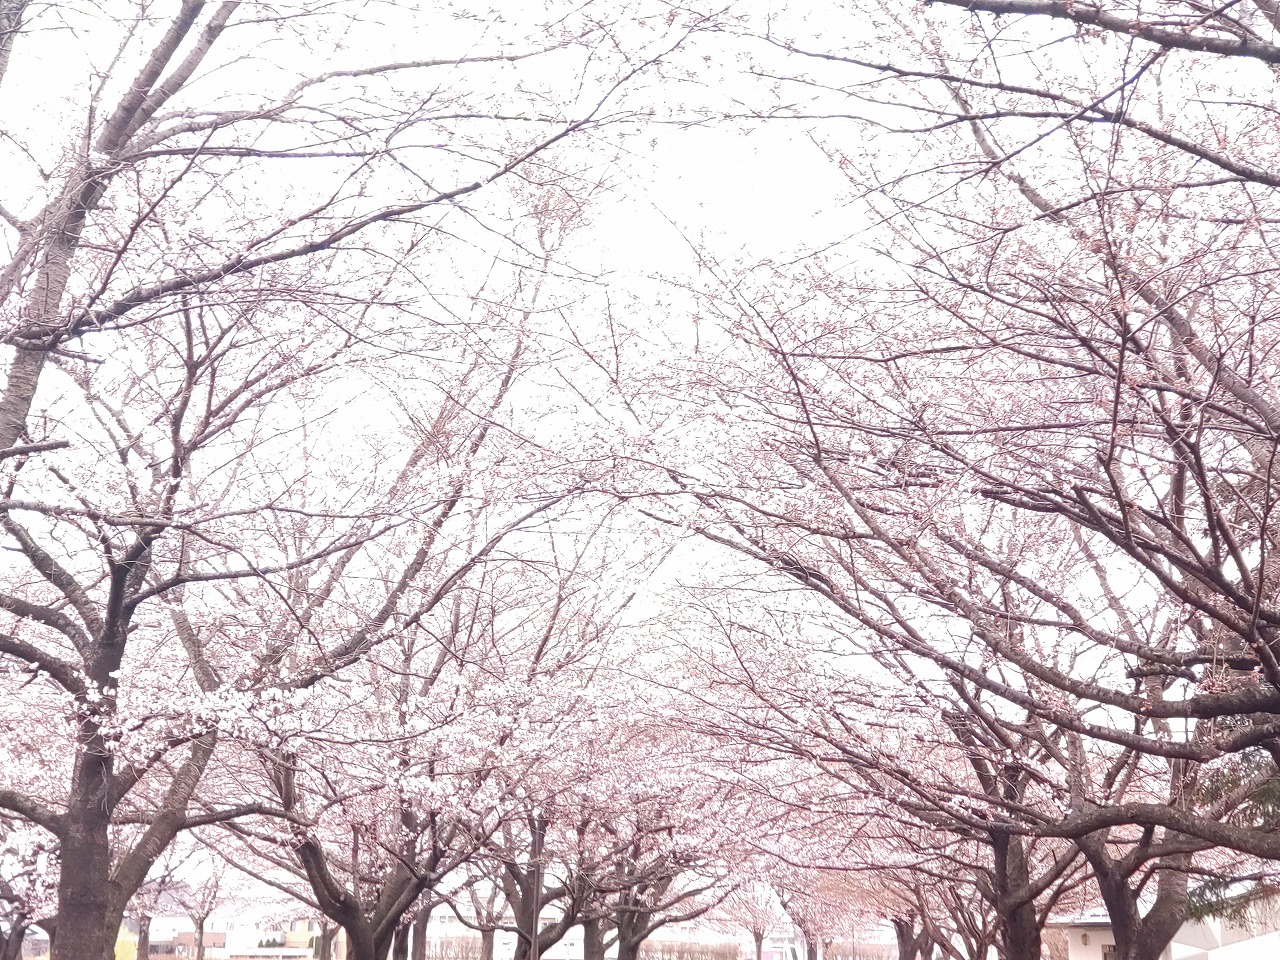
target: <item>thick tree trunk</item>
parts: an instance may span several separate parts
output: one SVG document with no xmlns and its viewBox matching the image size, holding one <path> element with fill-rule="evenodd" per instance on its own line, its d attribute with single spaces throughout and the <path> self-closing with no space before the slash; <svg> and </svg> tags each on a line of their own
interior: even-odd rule
<svg viewBox="0 0 1280 960">
<path fill-rule="evenodd" d="M 115 938 L 123 917 L 123 904 L 113 903 L 110 870 L 111 864 L 105 784 L 111 759 L 84 749 L 78 759 L 73 780 L 73 789 L 60 847 L 62 869 L 58 890 L 58 930 L 52 943 L 51 960 L 112 960 Z"/>
<path fill-rule="evenodd" d="M 1001 938 L 1004 960 L 1041 960 L 1043 946 L 1040 926 L 1032 903 L 1012 911 L 1005 916 L 1001 932 Z"/>
<path fill-rule="evenodd" d="M 394 933 L 389 933 L 376 939 L 366 925 L 364 930 L 355 933 L 350 927 L 346 928 L 347 936 L 347 945 L 346 960 L 388 960 L 395 937 Z"/>
<path fill-rule="evenodd" d="M 1116 960 L 1159 960 L 1186 919 L 1189 905 L 1189 878 L 1190 856 L 1183 853 L 1159 858 L 1155 900 L 1144 915 L 1139 904 L 1140 890 L 1134 882 L 1133 867 L 1115 863 L 1107 854 L 1105 836 L 1082 838 L 1078 842 L 1093 868 L 1097 885 L 1110 919 L 1116 948 Z M 1175 843 L 1181 838 L 1176 834 L 1165 834 L 1162 843 Z"/>
<path fill-rule="evenodd" d="M 481 930 L 481 941 L 480 960 L 494 960 L 494 949 L 496 933 L 495 929 L 491 927 Z"/>
<path fill-rule="evenodd" d="M 537 935 L 537 919 L 540 902 L 541 890 L 540 885 L 517 901 L 512 901 L 517 938 L 514 950 L 513 960 L 528 960 L 532 952 L 534 940 Z M 540 949 L 537 956 L 541 956 Z"/>
<path fill-rule="evenodd" d="M 378 956 L 375 942 L 369 925 L 365 922 L 350 924 L 343 924 L 343 928 L 346 934 L 346 960 L 383 960 Z"/>
<path fill-rule="evenodd" d="M 929 938 L 927 930 L 923 928 L 917 933 L 914 916 L 893 917 L 892 924 L 894 928 L 899 960 L 928 960 L 933 951 L 933 945 Z"/>
<path fill-rule="evenodd" d="M 1109 894 L 1104 892 L 1103 897 L 1111 924 L 1111 931 L 1116 947 L 1116 960 L 1137 960 L 1137 943 L 1140 931 L 1140 921 L 1137 900 L 1113 891 Z M 1108 885 L 1099 880 L 1100 888 Z"/>
<path fill-rule="evenodd" d="M 573 918 L 561 918 L 555 922 L 543 926 L 537 936 L 537 959 L 541 960 L 547 952 L 560 942 L 573 924 Z M 526 937 L 526 932 L 522 931 L 517 941 L 514 960 L 531 960 L 530 942 Z"/>
<path fill-rule="evenodd" d="M 52 943 L 51 960 L 111 960 L 125 908 L 155 862 L 178 832 L 187 804 L 214 749 L 216 733 L 206 735 L 191 746 L 190 753 L 170 783 L 164 809 L 158 812 L 142 840 L 113 864 L 110 844 L 111 790 L 114 774 L 112 753 L 92 720 L 83 723 L 68 805 L 60 836 L 61 870 L 58 889 L 57 936 Z M 119 668 L 123 642 L 97 657 L 88 673 L 90 680 L 110 692 L 103 702 L 103 714 L 111 712 L 114 681 L 110 673 Z"/>
<path fill-rule="evenodd" d="M 421 912 L 413 923 L 413 933 L 411 951 L 411 960 L 426 960 L 427 954 L 427 929 L 430 917 L 430 909 Z"/>
<path fill-rule="evenodd" d="M 0 0 L 0 82 L 6 74 L 11 51 L 23 24 L 23 16 L 29 0 Z"/>
<path fill-rule="evenodd" d="M 71 261 L 76 252 L 89 213 L 101 199 L 104 187 L 77 177 L 69 181 L 58 204 L 62 206 L 61 223 L 49 225 L 51 235 L 57 237 L 45 247 L 34 287 L 23 310 L 26 332 L 39 338 L 63 328 L 61 306 L 71 274 Z M 0 448 L 8 448 L 17 444 L 26 433 L 27 419 L 48 354 L 47 346 L 30 340 L 19 340 L 8 369 L 5 384 L 0 393 Z M 10 0 L 5 6 L 18 6 Z"/>
<path fill-rule="evenodd" d="M 1100 877 L 1099 885 L 1111 922 L 1116 948 L 1116 960 L 1159 960 L 1186 918 L 1185 905 L 1180 909 L 1175 905 L 1162 906 L 1158 901 L 1144 917 L 1141 913 L 1136 893 L 1127 882 L 1114 880 L 1104 881 Z M 1178 878 L 1161 877 L 1162 882 L 1187 884 L 1187 874 L 1183 871 Z"/>
<path fill-rule="evenodd" d="M 0 934 L 0 960 L 20 960 L 27 927 L 23 926 L 18 926 L 5 934 Z"/>
<path fill-rule="evenodd" d="M 1029 895 L 1031 882 L 1024 838 L 1006 835 L 992 835 L 994 859 L 993 879 L 996 889 L 995 906 L 999 921 L 1003 960 L 1041 960 L 1042 946 L 1041 930 L 1034 901 Z"/>
<path fill-rule="evenodd" d="M 621 909 L 614 924 L 616 935 L 618 960 L 637 960 L 643 945 L 649 937 L 661 924 L 655 922 L 655 914 L 641 898 L 632 893 L 627 893 L 620 902 Z"/>
<path fill-rule="evenodd" d="M 891 920 L 894 929 L 898 955 L 898 960 L 915 960 L 918 950 L 915 934 L 913 919 L 908 917 L 896 917 Z"/>
<path fill-rule="evenodd" d="M 627 903 L 627 908 L 621 912 L 615 925 L 618 960 L 637 960 L 642 946 L 652 932 L 656 927 L 653 923 L 653 914 L 645 911 L 643 906 L 637 903 L 634 898 Z"/>
<path fill-rule="evenodd" d="M 394 935 L 393 943 L 391 953 L 393 960 L 409 960 L 409 950 L 411 929 L 409 925 L 403 925 L 397 929 Z"/>
<path fill-rule="evenodd" d="M 15 446 L 26 432 L 26 422 L 47 355 L 43 349 L 18 349 L 10 363 L 5 389 L 0 394 L 0 445 L 7 447 Z"/>
<path fill-rule="evenodd" d="M 583 960 L 605 960 L 605 942 L 604 923 L 599 919 L 583 920 Z"/>
</svg>

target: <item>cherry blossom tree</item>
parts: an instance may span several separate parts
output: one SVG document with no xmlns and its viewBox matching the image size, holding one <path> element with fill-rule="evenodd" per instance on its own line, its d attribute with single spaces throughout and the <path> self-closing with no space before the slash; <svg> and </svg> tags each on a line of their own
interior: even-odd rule
<svg viewBox="0 0 1280 960">
<path fill-rule="evenodd" d="M 781 11 L 761 31 L 757 70 L 778 95 L 756 112 L 808 130 L 847 175 L 866 249 L 846 246 L 754 268 L 721 265 L 703 252 L 694 312 L 700 325 L 678 372 L 642 398 L 640 377 L 616 377 L 632 415 L 661 411 L 661 392 L 688 398 L 687 439 L 656 415 L 642 427 L 663 496 L 651 514 L 730 549 L 780 578 L 754 580 L 726 561 L 715 587 L 736 576 L 750 590 L 793 591 L 771 603 L 803 622 L 798 629 L 723 612 L 735 631 L 783 632 L 776 650 L 814 649 L 796 676 L 849 675 L 866 663 L 886 684 L 799 690 L 777 669 L 737 680 L 807 742 L 806 755 L 865 770 L 964 830 L 981 832 L 1016 850 L 1032 836 L 1069 838 L 1087 860 L 1125 957 L 1155 957 L 1181 922 L 1197 853 L 1215 845 L 1275 857 L 1261 792 L 1274 773 L 1277 705 L 1272 598 L 1274 413 L 1271 309 L 1274 128 L 1273 22 L 1258 4 L 1228 15 L 1172 6 L 1156 19 L 1139 5 L 1084 6 L 997 2 L 904 9 L 869 2 L 821 32 Z M 885 723 L 925 732 L 932 753 L 884 750 L 850 714 L 884 710 L 884 688 L 907 704 Z M 1033 956 L 1039 919 L 1029 915 L 1017 938 Z M 1144 886 L 1155 906 L 1137 908 Z"/>
<path fill-rule="evenodd" d="M 685 922 L 707 915 L 727 894 L 740 831 L 748 825 L 733 818 L 724 785 L 688 760 L 697 745 L 685 732 L 659 726 L 632 732 L 623 746 L 614 748 L 609 778 L 597 785 L 597 827 L 609 853 L 590 878 L 594 893 L 583 918 L 585 960 L 602 960 L 608 947 L 615 946 L 618 960 L 636 960 L 645 942 L 669 924 Z"/>
<path fill-rule="evenodd" d="M 702 22 L 696 14 L 647 21 L 645 9 L 627 10 L 621 19 L 586 9 L 546 10 L 546 19 L 453 19 L 449 9 L 403 11 L 380 23 L 356 5 L 287 4 L 262 19 L 238 1 L 184 0 L 161 12 L 126 0 L 82 16 L 71 42 L 58 41 L 56 10 L 14 0 L 1 7 L 0 80 L 6 81 L 6 166 L 15 173 L 1 207 L 9 259 L 0 280 L 13 356 L 0 408 L 3 446 L 58 444 L 27 423 L 40 377 L 51 355 L 97 330 L 165 315 L 184 297 L 251 297 L 262 284 L 273 291 L 348 304 L 378 298 L 347 274 L 344 296 L 328 297 L 322 274 L 360 253 L 373 232 L 389 255 L 396 243 L 383 225 L 433 224 L 433 218 L 533 160 L 570 134 L 630 115 L 616 95 L 628 81 L 653 68 Z M 370 51 L 391 49 L 403 59 L 376 60 Z M 13 95 L 23 88 L 42 91 L 34 103 Z M 423 233 L 410 230 L 399 245 L 421 243 Z M 42 65 L 60 62 L 57 77 Z"/>
<path fill-rule="evenodd" d="M 785 923 L 786 915 L 772 886 L 761 881 L 742 883 L 729 893 L 715 910 L 715 916 L 726 928 L 736 932 L 744 930 L 751 936 L 754 946 L 756 960 L 762 960 L 764 939 Z"/>
<path fill-rule="evenodd" d="M 11 720 L 44 756 L 43 783 L 10 783 L 8 805 L 58 839 L 64 898 L 75 885 L 82 901 L 69 928 L 61 907 L 55 944 L 85 923 L 84 936 L 108 938 L 128 897 L 179 831 L 243 815 L 293 816 L 277 802 L 244 794 L 242 751 L 276 745 L 293 710 L 342 698 L 330 683 L 402 628 L 430 615 L 465 575 L 489 559 L 505 538 L 559 501 L 573 481 L 549 468 L 532 484 L 515 434 L 490 443 L 489 430 L 523 361 L 519 334 L 495 357 L 488 336 L 446 332 L 418 343 L 460 366 L 425 375 L 403 358 L 363 354 L 352 329 L 314 330 L 310 315 L 270 304 L 245 313 L 192 305 L 161 325 L 121 331 L 122 361 L 65 363 L 69 391 L 57 412 L 65 428 L 77 430 L 82 447 L 14 463 L 4 528 L 26 568 L 11 565 L 13 591 L 6 600 L 24 662 L 37 665 L 9 678 L 25 712 Z M 341 419 L 320 387 L 341 397 L 359 384 L 364 398 L 394 410 L 355 443 L 314 427 Z M 476 307 L 492 320 L 496 306 L 485 301 Z M 215 760 L 219 742 L 236 749 Z M 48 790 L 61 776 L 65 793 Z"/>
<path fill-rule="evenodd" d="M 999 12 L 1027 14 L 1005 38 L 1027 56 L 1017 73 L 992 82 L 983 72 L 1004 69 L 1006 47 L 989 48 L 980 65 L 957 67 L 991 23 L 981 12 L 938 14 L 910 24 L 887 9 L 869 8 L 892 37 L 874 62 L 773 37 L 794 64 L 880 78 L 878 104 L 852 106 L 859 117 L 886 130 L 865 153 L 840 154 L 836 136 L 826 138 L 877 216 L 905 208 L 919 240 L 886 240 L 894 277 L 876 284 L 865 272 L 846 284 L 811 263 L 791 298 L 722 297 L 744 342 L 772 358 L 780 391 L 757 396 L 791 419 L 786 469 L 842 502 L 844 544 L 875 542 L 881 595 L 863 606 L 896 604 L 915 624 L 949 604 L 986 651 L 1019 677 L 1009 684 L 971 674 L 966 681 L 1019 707 L 1064 697 L 1137 717 L 1141 737 L 1126 740 L 1127 719 L 1085 724 L 1040 708 L 1049 723 L 1168 759 L 1176 780 L 1197 764 L 1234 765 L 1234 753 L 1266 753 L 1269 726 L 1255 719 L 1269 714 L 1265 627 L 1261 625 L 1268 537 L 1269 387 L 1262 370 L 1267 327 L 1256 310 L 1201 306 L 1202 291 L 1253 303 L 1268 281 L 1233 258 L 1266 242 L 1271 184 L 1253 174 L 1270 145 L 1258 122 L 1273 88 L 1271 75 L 1250 65 L 1272 28 L 1252 5 L 1232 29 L 1247 42 L 1217 42 L 1214 18 L 1183 40 L 1144 25 L 1139 11 L 1101 13 L 1090 32 L 1069 35 L 1051 21 L 1071 15 L 1014 4 Z M 1125 812 L 1176 830 L 1194 826 L 1205 841 L 1249 846 L 1262 840 L 1220 830 L 1221 807 L 1195 819 L 1168 803 Z M 941 165 L 883 177 L 870 154 L 893 139 L 914 141 Z M 892 638 L 959 677 L 973 664 L 916 626 Z M 1182 106 L 1219 96 L 1240 109 L 1211 119 Z M 783 80 L 822 99 L 827 73 Z M 1199 168 L 1232 169 L 1231 182 L 1199 182 Z M 1178 201 L 1148 204 L 1147 190 L 1165 190 Z M 1061 40 L 1075 52 L 1065 61 L 1046 52 Z M 1044 283 L 1025 272 L 1030 263 L 1051 268 Z M 1174 85 L 1164 64 L 1187 64 Z M 1133 31 L 1123 43 L 1111 43 L 1120 24 Z M 810 544 L 831 531 L 809 530 Z"/>
<path fill-rule="evenodd" d="M 388 639 L 370 652 L 355 675 L 317 684 L 306 711 L 280 718 L 272 738 L 256 745 L 257 762 L 265 772 L 266 803 L 282 815 L 228 825 L 246 844 L 245 857 L 262 863 L 256 874 L 325 914 L 344 929 L 351 955 L 374 958 L 425 946 L 421 935 L 430 907 L 449 897 L 460 875 L 477 872 L 476 862 L 498 863 L 496 849 L 511 850 L 502 868 L 518 889 L 526 874 L 543 869 L 541 861 L 526 867 L 516 859 L 534 785 L 560 773 L 581 745 L 578 729 L 595 715 L 596 681 L 620 603 L 594 587 L 608 536 L 559 538 L 545 527 L 516 534 L 482 528 L 453 531 L 454 545 L 471 567 L 455 577 L 432 576 L 407 591 L 406 605 Z M 406 939 L 411 921 L 420 925 L 415 944 Z M 555 519 L 539 507 L 533 511 L 554 527 Z"/>
<path fill-rule="evenodd" d="M 471 861 L 468 865 L 468 875 L 462 889 L 449 900 L 449 904 L 460 921 L 478 933 L 480 941 L 479 960 L 494 960 L 494 949 L 497 930 L 507 909 L 500 885 L 492 880 L 488 872 L 481 872 L 477 863 Z M 466 912 L 459 907 L 459 902 L 466 904 Z"/>
<path fill-rule="evenodd" d="M 33 794 L 11 781 L 7 807 L 50 833 L 57 841 L 62 871 L 55 945 L 89 940 L 109 944 L 126 903 L 187 819 L 187 806 L 216 745 L 217 733 L 198 701 L 221 686 L 222 657 L 183 651 L 181 609 L 168 591 L 194 591 L 188 584 L 247 574 L 212 570 L 239 554 L 223 540 L 240 508 L 227 496 L 228 484 L 250 483 L 252 453 L 225 472 L 217 449 L 233 436 L 250 437 L 284 398 L 328 367 L 324 347 L 309 356 L 296 326 L 293 340 L 267 309 L 228 314 L 191 307 L 173 319 L 168 342 L 122 340 L 130 363 L 72 363 L 61 423 L 80 434 L 81 449 L 38 464 L 16 461 L 8 480 L 3 525 L 12 547 L 4 597 L 14 643 L 9 655 L 32 666 L 35 683 L 19 700 L 30 709 L 48 708 L 43 721 L 24 717 L 40 747 L 46 787 Z M 208 537 L 210 568 L 194 555 L 200 536 Z M 265 326 L 279 333 L 271 347 L 263 343 Z M 170 634 L 163 623 L 179 613 Z"/>
<path fill-rule="evenodd" d="M 19 960 L 26 932 L 33 926 L 48 924 L 55 911 L 57 867 L 56 847 L 41 829 L 19 821 L 7 820 L 3 825 L 3 840 L 0 849 L 0 956 L 5 960 Z"/>
<path fill-rule="evenodd" d="M 710 595 L 703 615 L 684 628 L 690 639 L 677 658 L 692 724 L 722 744 L 726 781 L 784 813 L 767 844 L 758 830 L 756 845 L 784 864 L 842 872 L 867 871 L 870 886 L 894 896 L 869 896 L 884 918 L 910 919 L 913 941 L 921 935 L 945 952 L 992 944 L 1003 957 L 1040 956 L 1040 930 L 1049 914 L 1080 879 L 1081 852 L 1070 842 L 1035 836 L 1035 827 L 1054 828 L 1060 821 L 1059 797 L 1068 795 L 1067 777 L 1093 786 L 1106 766 L 1095 753 L 1064 770 L 1054 765 L 1063 752 L 1002 718 L 1000 703 L 989 712 L 973 697 L 967 702 L 926 670 L 911 671 L 901 653 L 849 658 L 820 623 L 822 610 L 778 610 L 776 600 L 757 586 L 753 601 L 743 589 L 729 614 L 722 607 L 723 586 Z M 1141 782 L 1150 786 L 1159 771 L 1147 769 Z M 805 907 L 803 883 L 796 904 Z"/>
<path fill-rule="evenodd" d="M 635 958 L 646 940 L 664 926 L 701 916 L 721 899 L 738 823 L 726 816 L 723 786 L 689 759 L 697 754 L 695 742 L 663 712 L 666 700 L 643 679 L 649 650 L 642 642 L 628 655 L 625 631 L 610 636 L 608 659 L 593 666 L 571 727 L 557 741 L 555 755 L 543 748 L 544 762 L 519 784 L 521 818 L 508 820 L 493 835 L 481 864 L 490 864 L 489 882 L 499 889 L 512 916 L 499 927 L 517 935 L 516 956 L 544 954 L 579 924 L 583 927 L 583 955 L 598 959 L 614 947 L 619 957 Z"/>
<path fill-rule="evenodd" d="M 54 958 L 106 958 L 125 905 L 180 830 L 266 809 L 232 792 L 200 791 L 207 773 L 232 784 L 235 761 L 214 759 L 222 740 L 246 740 L 291 694 L 258 699 L 263 684 L 303 691 L 356 664 L 377 641 L 457 512 L 473 508 L 446 456 L 467 455 L 449 430 L 469 392 L 412 423 L 416 411 L 392 414 L 394 429 L 342 423 L 340 397 L 397 406 L 396 382 L 450 392 L 436 370 L 469 356 L 446 331 L 475 264 L 440 265 L 450 236 L 483 257 L 503 237 L 503 261 L 529 267 L 539 260 L 517 235 L 529 187 L 503 188 L 517 169 L 531 184 L 574 181 L 571 135 L 636 117 L 622 97 L 704 23 L 697 13 L 648 20 L 642 8 L 601 15 L 580 6 L 523 21 L 451 19 L 447 10 L 389 11 L 381 23 L 360 4 L 284 4 L 265 15 L 240 2 L 115 3 L 74 12 L 74 28 L 63 30 L 63 10 L 16 1 L 0 6 L 0 61 L 9 195 L 0 199 L 6 262 L 0 280 L 9 364 L 0 400 L 0 447 L 5 448 L 4 579 L 6 694 L 19 694 L 46 784 L 31 789 L 16 766 L 0 791 L 0 807 L 55 837 L 61 861 Z M 403 548 L 397 575 L 359 596 L 339 636 L 306 629 L 322 601 L 303 603 L 302 629 L 282 633 L 302 590 L 346 604 L 345 578 L 385 577 Z M 521 339 L 489 296 L 478 300 L 493 323 L 470 354 L 517 364 Z M 456 556 L 462 568 L 436 569 L 441 595 L 472 559 Z M 430 272 L 460 280 L 450 291 L 425 290 Z M 326 425 L 360 441 L 320 437 Z M 492 206 L 463 198 L 492 193 Z"/>
<path fill-rule="evenodd" d="M 228 875 L 228 870 L 224 862 L 215 858 L 199 858 L 185 870 L 189 877 L 176 886 L 172 895 L 174 900 L 187 915 L 194 928 L 194 960 L 205 960 L 205 938 L 208 921 L 215 911 L 243 901 L 239 890 Z M 328 955 L 323 955 L 318 960 L 329 960 Z"/>
</svg>

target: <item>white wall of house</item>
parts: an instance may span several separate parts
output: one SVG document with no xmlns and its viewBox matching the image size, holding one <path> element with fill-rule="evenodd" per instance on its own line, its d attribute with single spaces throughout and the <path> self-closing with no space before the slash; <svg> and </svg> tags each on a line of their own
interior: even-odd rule
<svg viewBox="0 0 1280 960">
<path fill-rule="evenodd" d="M 1107 951 L 1109 947 L 1113 953 L 1115 940 L 1109 927 L 1096 925 L 1066 927 L 1068 942 L 1068 960 L 1111 960 L 1111 954 Z"/>
<path fill-rule="evenodd" d="M 1280 911 L 1266 913 L 1254 912 L 1239 921 L 1215 919 L 1185 924 L 1162 955 L 1167 960 L 1277 960 L 1280 956 Z M 1110 928 L 1104 925 L 1065 926 L 1068 939 L 1068 960 L 1108 960 L 1107 947 L 1115 944 Z"/>
<path fill-rule="evenodd" d="M 1280 932 L 1273 931 L 1259 936 L 1254 936 L 1231 943 L 1226 944 L 1210 953 L 1212 960 L 1269 960 L 1280 957 Z"/>
</svg>

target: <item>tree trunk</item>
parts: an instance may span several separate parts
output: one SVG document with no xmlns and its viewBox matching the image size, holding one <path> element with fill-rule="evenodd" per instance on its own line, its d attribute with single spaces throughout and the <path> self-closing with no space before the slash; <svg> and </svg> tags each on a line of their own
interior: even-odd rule
<svg viewBox="0 0 1280 960">
<path fill-rule="evenodd" d="M 403 925 L 397 929 L 394 935 L 391 953 L 393 960 L 409 960 L 409 950 L 411 929 L 409 925 Z"/>
<path fill-rule="evenodd" d="M 905 917 L 894 917 L 891 922 L 894 929 L 898 955 L 898 960 L 915 960 L 917 951 L 915 941 L 914 924 L 911 918 Z"/>
<path fill-rule="evenodd" d="M 2 81 L 6 73 L 12 47 L 21 29 L 23 22 L 23 15 L 28 4 L 29 0 L 0 0 L 0 81 Z"/>
<path fill-rule="evenodd" d="M 605 960 L 605 939 L 603 922 L 598 918 L 582 921 L 583 935 L 583 960 Z M 623 960 L 619 954 L 619 960 Z"/>
<path fill-rule="evenodd" d="M 995 886 L 995 906 L 1000 927 L 1003 960 L 1040 960 L 1042 951 L 1041 929 L 1034 901 L 1029 895 L 1031 883 L 1024 838 L 1007 835 L 992 835 L 994 859 L 993 879 Z"/>
<path fill-rule="evenodd" d="M 542 889 L 535 872 L 531 871 L 534 878 L 530 885 L 530 890 L 517 898 L 508 897 L 514 914 L 514 925 L 516 929 L 516 939 L 513 960 L 527 960 L 533 952 L 534 939 L 538 936 L 537 921 L 540 910 Z M 541 956 L 540 949 L 537 956 Z"/>
<path fill-rule="evenodd" d="M 138 921 L 137 960 L 148 960 L 150 949 L 150 927 L 152 918 L 148 915 L 141 915 Z"/>
<path fill-rule="evenodd" d="M 111 762 L 109 755 L 96 755 L 92 750 L 82 749 L 77 761 L 60 850 L 62 868 L 58 887 L 57 936 L 52 940 L 51 960 L 111 960 L 114 954 L 114 940 L 123 918 L 123 904 L 112 904 L 110 879 L 109 818 L 105 785 Z"/>
<path fill-rule="evenodd" d="M 116 676 L 123 658 L 128 625 L 123 614 L 105 627 L 92 652 L 85 657 L 85 678 L 103 692 L 96 714 L 80 719 L 68 800 L 59 839 L 61 868 L 58 885 L 57 935 L 52 944 L 51 960 L 113 960 L 115 943 L 125 908 L 169 840 L 165 839 L 149 857 L 131 858 L 128 878 L 122 878 L 118 868 L 113 876 L 110 823 L 113 806 L 111 789 L 115 776 L 114 748 L 103 738 L 100 723 L 116 714 Z"/>
<path fill-rule="evenodd" d="M 481 941 L 480 960 L 494 960 L 494 950 L 496 931 L 494 928 L 490 927 L 481 930 Z"/>
<path fill-rule="evenodd" d="M 346 933 L 346 960 L 383 960 L 387 951 L 384 947 L 381 957 L 371 930 L 366 922 L 361 924 L 343 925 Z"/>
<path fill-rule="evenodd" d="M 1042 934 L 1038 919 L 1035 915 L 1034 904 L 1027 904 L 1004 915 L 1000 936 L 1002 943 L 1004 960 L 1040 960 L 1042 953 Z"/>
<path fill-rule="evenodd" d="M 1183 854 L 1161 857 L 1158 862 L 1155 900 L 1144 916 L 1139 905 L 1140 890 L 1133 882 L 1132 867 L 1127 868 L 1111 860 L 1106 851 L 1104 837 L 1088 837 L 1077 841 L 1094 869 L 1095 880 L 1111 921 L 1116 950 L 1116 960 L 1159 960 L 1187 917 L 1190 857 Z M 1169 843 L 1182 839 L 1176 834 L 1166 834 L 1162 842 Z"/>
<path fill-rule="evenodd" d="M 320 933 L 318 939 L 318 960 L 332 960 L 333 954 L 333 947 L 339 928 L 336 924 L 322 920 Z"/>
<path fill-rule="evenodd" d="M 917 934 L 915 927 L 915 917 L 908 915 L 893 918 L 892 923 L 894 928 L 898 951 L 898 960 L 917 960 L 917 956 L 926 959 L 932 954 L 932 945 L 928 943 L 927 932 L 923 929 Z"/>
<path fill-rule="evenodd" d="M 560 942 L 571 927 L 576 924 L 576 917 L 566 915 L 554 922 L 544 925 L 539 931 L 536 938 L 537 951 L 536 955 L 539 960 L 551 949 Z M 530 942 L 522 931 L 517 941 L 514 960 L 530 960 L 531 955 Z"/>
<path fill-rule="evenodd" d="M 615 924 L 618 960 L 638 960 L 641 948 L 648 937 L 657 927 L 653 922 L 653 913 L 646 911 L 643 905 L 637 902 L 637 898 L 632 897 L 626 903 L 626 909 L 621 911 Z"/>
<path fill-rule="evenodd" d="M 427 954 L 427 929 L 430 917 L 430 909 L 424 909 L 413 922 L 413 933 L 411 951 L 411 960 L 426 960 Z M 482 955 L 483 953 L 483 933 L 482 935 Z"/>
<path fill-rule="evenodd" d="M 762 960 L 763 953 L 764 931 L 752 931 L 755 951 L 755 960 Z"/>
<path fill-rule="evenodd" d="M 1137 941 L 1139 937 L 1140 920 L 1136 900 L 1121 894 L 1103 892 L 1103 897 L 1111 924 L 1111 931 L 1116 947 L 1116 960 L 1137 960 L 1136 955 Z M 1099 878 L 1099 886 L 1103 887 L 1107 885 Z"/>
<path fill-rule="evenodd" d="M 0 960 L 20 960 L 27 927 L 22 924 L 10 930 L 6 935 L 0 933 Z"/>
<path fill-rule="evenodd" d="M 5 447 L 14 446 L 25 435 L 27 418 L 43 368 L 47 354 L 44 349 L 17 349 L 9 367 L 6 386 L 0 397 L 0 443 Z"/>
<path fill-rule="evenodd" d="M 204 937 L 206 918 L 202 916 L 194 919 L 195 933 L 195 956 L 194 960 L 205 960 L 205 950 Z"/>
<path fill-rule="evenodd" d="M 656 913 L 634 890 L 623 894 L 619 901 L 619 909 L 614 925 L 616 935 L 618 960 L 637 960 L 643 945 L 649 937 L 662 924 L 654 922 Z"/>
<path fill-rule="evenodd" d="M 1144 918 L 1141 914 L 1136 895 L 1125 884 L 1126 890 L 1120 897 L 1103 895 L 1112 924 L 1112 930 L 1116 947 L 1116 960 L 1159 960 L 1185 918 L 1185 909 L 1181 918 L 1175 918 L 1176 910 L 1158 915 L 1154 906 Z M 1182 873 L 1182 883 L 1187 883 L 1187 875 Z"/>
</svg>

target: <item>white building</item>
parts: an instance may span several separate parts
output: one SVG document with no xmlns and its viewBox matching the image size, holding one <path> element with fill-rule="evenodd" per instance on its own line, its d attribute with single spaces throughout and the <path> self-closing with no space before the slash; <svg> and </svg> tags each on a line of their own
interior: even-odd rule
<svg viewBox="0 0 1280 960">
<path fill-rule="evenodd" d="M 1273 899 L 1261 901 L 1243 908 L 1231 917 L 1215 918 L 1184 924 L 1162 955 L 1162 960 L 1273 960 L 1280 957 L 1280 903 Z M 1068 919 L 1051 925 L 1065 931 L 1068 942 L 1068 960 L 1115 960 L 1115 942 L 1110 923 L 1103 911 Z"/>
</svg>

